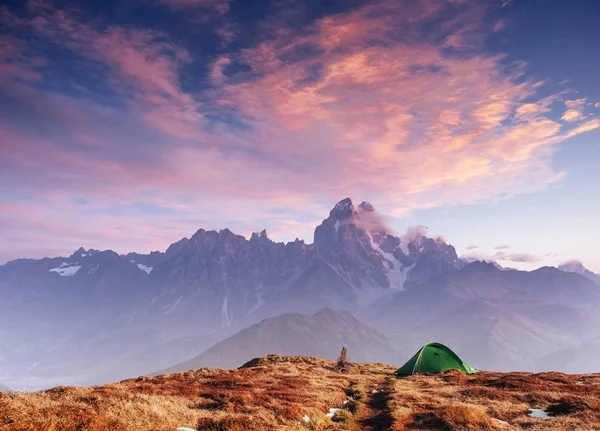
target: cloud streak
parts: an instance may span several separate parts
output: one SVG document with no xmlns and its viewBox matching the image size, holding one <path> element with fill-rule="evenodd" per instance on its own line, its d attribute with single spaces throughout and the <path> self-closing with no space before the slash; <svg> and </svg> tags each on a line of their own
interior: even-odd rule
<svg viewBox="0 0 600 431">
<path fill-rule="evenodd" d="M 541 259 L 540 257 L 535 255 L 524 253 L 514 253 L 496 252 L 492 257 L 494 260 L 511 262 L 518 263 L 535 263 L 540 261 Z"/>
</svg>

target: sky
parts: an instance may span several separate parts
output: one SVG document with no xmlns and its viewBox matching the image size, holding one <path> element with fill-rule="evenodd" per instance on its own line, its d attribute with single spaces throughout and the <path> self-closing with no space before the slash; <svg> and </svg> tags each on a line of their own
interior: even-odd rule
<svg viewBox="0 0 600 431">
<path fill-rule="evenodd" d="M 346 197 L 371 202 L 399 235 L 414 225 L 426 226 L 430 235 L 441 235 L 457 248 L 459 255 L 498 260 L 501 265 L 529 269 L 576 259 L 600 273 L 600 227 L 600 79 L 600 1 L 549 2 L 545 0 L 304 0 L 105 0 L 101 1 L 1 0 L 0 13 L 0 263 L 20 257 L 68 255 L 80 246 L 122 252 L 159 250 L 199 229 L 230 229 L 244 236 L 266 228 L 273 240 L 312 239 L 314 228 L 337 202 Z"/>
</svg>

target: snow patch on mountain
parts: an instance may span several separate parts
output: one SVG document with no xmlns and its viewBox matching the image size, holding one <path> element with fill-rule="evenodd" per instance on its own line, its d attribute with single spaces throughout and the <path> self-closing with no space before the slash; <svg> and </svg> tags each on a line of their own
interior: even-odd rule
<svg viewBox="0 0 600 431">
<path fill-rule="evenodd" d="M 179 304 L 182 301 L 183 297 L 184 296 L 180 296 L 175 302 L 168 310 L 163 313 L 163 315 L 167 315 L 171 313 Z"/>
<path fill-rule="evenodd" d="M 82 266 L 77 264 L 79 263 L 77 262 L 74 264 L 63 262 L 59 267 L 50 269 L 49 272 L 55 272 L 61 276 L 66 277 L 70 277 L 75 275 L 79 270 Z"/>
<path fill-rule="evenodd" d="M 382 250 L 378 244 L 374 240 L 373 236 L 370 232 L 366 232 L 372 247 L 375 251 L 383 257 L 383 264 L 386 270 L 386 273 L 389 283 L 391 289 L 403 290 L 404 284 L 406 281 L 407 276 L 411 269 L 415 266 L 414 264 L 406 267 L 391 254 Z"/>
<path fill-rule="evenodd" d="M 91 268 L 88 272 L 88 274 L 91 274 L 97 271 L 99 267 L 99 263 L 98 265 L 95 266 L 97 267 Z"/>
<path fill-rule="evenodd" d="M 137 267 L 141 270 L 147 273 L 148 274 L 150 274 L 154 268 L 149 266 L 147 266 L 143 264 L 137 264 Z"/>
<path fill-rule="evenodd" d="M 227 327 L 231 326 L 231 323 L 229 319 L 227 305 L 228 301 L 228 297 L 226 296 L 223 303 L 222 310 L 221 315 L 222 313 L 222 327 Z"/>
</svg>

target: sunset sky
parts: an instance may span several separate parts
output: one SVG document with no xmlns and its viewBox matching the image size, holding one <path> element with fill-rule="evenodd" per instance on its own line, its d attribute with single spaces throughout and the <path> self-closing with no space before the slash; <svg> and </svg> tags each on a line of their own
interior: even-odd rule
<svg viewBox="0 0 600 431">
<path fill-rule="evenodd" d="M 244 235 L 266 228 L 272 240 L 312 239 L 313 231 L 336 202 L 348 196 L 371 202 L 399 235 L 415 224 L 427 226 L 431 235 L 443 235 L 462 255 L 496 259 L 501 265 L 530 269 L 576 259 L 600 273 L 600 1 L 496 0 L 315 0 L 104 0 L 100 1 L 0 0 L 0 264 L 19 257 L 69 255 L 79 246 L 123 252 L 161 249 L 198 229 L 229 229 Z"/>
</svg>

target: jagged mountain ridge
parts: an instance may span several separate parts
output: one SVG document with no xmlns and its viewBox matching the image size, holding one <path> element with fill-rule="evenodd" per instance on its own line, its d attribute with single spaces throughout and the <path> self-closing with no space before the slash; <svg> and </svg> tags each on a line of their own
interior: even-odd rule
<svg viewBox="0 0 600 431">
<path fill-rule="evenodd" d="M 157 267 L 150 275 L 149 284 L 158 297 L 156 311 L 163 314 L 172 314 L 177 310 L 190 318 L 187 309 L 201 310 L 202 326 L 214 330 L 232 325 L 254 314 L 253 321 L 285 312 L 315 312 L 327 306 L 355 311 L 382 295 L 401 289 L 413 270 L 418 270 L 418 278 L 422 279 L 461 266 L 453 246 L 418 235 L 406 244 L 397 237 L 385 232 L 372 206 L 366 202 L 357 207 L 348 199 L 343 199 L 333 208 L 328 217 L 315 229 L 314 244 L 307 244 L 299 240 L 285 244 L 271 241 L 265 231 L 253 235 L 249 240 L 226 229 L 217 232 L 200 229 L 174 258 Z"/>
</svg>

